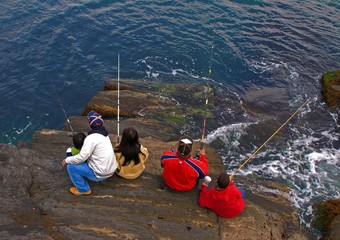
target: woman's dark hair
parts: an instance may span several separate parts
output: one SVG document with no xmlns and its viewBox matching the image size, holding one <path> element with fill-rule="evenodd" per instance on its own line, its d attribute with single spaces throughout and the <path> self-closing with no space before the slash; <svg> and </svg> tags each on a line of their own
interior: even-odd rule
<svg viewBox="0 0 340 240">
<path fill-rule="evenodd" d="M 122 134 L 122 138 L 120 143 L 118 147 L 115 148 L 115 152 L 121 152 L 125 159 L 124 160 L 123 166 L 129 165 L 131 160 L 133 160 L 137 165 L 140 161 L 139 156 L 141 144 L 139 142 L 139 138 L 138 133 L 135 129 L 131 127 L 132 128 L 125 128 Z"/>
</svg>

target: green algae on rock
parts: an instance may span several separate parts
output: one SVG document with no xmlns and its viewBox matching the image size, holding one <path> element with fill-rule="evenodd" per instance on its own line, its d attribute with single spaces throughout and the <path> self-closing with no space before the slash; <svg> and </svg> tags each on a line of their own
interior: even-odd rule
<svg viewBox="0 0 340 240">
<path fill-rule="evenodd" d="M 196 123 L 203 123 L 204 118 L 209 119 L 209 126 L 215 126 L 216 124 L 213 113 L 215 96 L 213 88 L 209 88 L 195 83 L 187 84 L 164 83 L 122 79 L 120 86 L 120 117 L 126 119 L 134 118 L 138 121 L 144 121 L 144 119 L 155 120 L 155 126 L 161 135 L 163 133 L 171 138 L 176 138 L 179 132 L 185 131 L 197 133 L 195 137 L 199 137 L 200 129 L 201 124 L 197 125 Z M 118 92 L 117 80 L 110 80 L 105 83 L 104 88 L 91 99 L 85 109 L 83 115 L 85 115 L 91 110 L 95 110 L 104 117 L 109 118 L 115 118 L 118 114 L 117 102 Z M 207 98 L 209 98 L 208 104 L 205 104 Z"/>
<path fill-rule="evenodd" d="M 322 76 L 321 81 L 323 89 L 322 88 L 322 93 L 324 98 L 326 102 L 329 107 L 336 107 L 340 105 L 340 70 L 332 70 L 325 72 Z"/>
</svg>

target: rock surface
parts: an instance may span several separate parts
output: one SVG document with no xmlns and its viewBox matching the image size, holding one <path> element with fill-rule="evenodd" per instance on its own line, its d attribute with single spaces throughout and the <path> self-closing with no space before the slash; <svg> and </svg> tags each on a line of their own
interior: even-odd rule
<svg viewBox="0 0 340 240">
<path fill-rule="evenodd" d="M 325 72 L 322 76 L 321 81 L 323 89 L 322 88 L 322 93 L 325 100 L 325 101 L 329 107 L 338 107 L 340 104 L 340 70 L 333 70 Z"/>
<path fill-rule="evenodd" d="M 0 213 L 0 239 L 6 239 L 276 239 L 314 239 L 299 228 L 296 210 L 283 195 L 290 190 L 283 185 L 256 179 L 252 175 L 245 178 L 235 175 L 234 183 L 247 189 L 247 197 L 245 210 L 241 215 L 232 219 L 224 219 L 207 209 L 198 207 L 197 198 L 200 191 L 196 188 L 187 192 L 177 192 L 167 187 L 161 176 L 160 158 L 164 150 L 176 147 L 177 142 L 169 139 L 178 139 L 178 132 L 166 133 L 169 128 L 153 118 L 139 119 L 137 113 L 142 110 L 150 116 L 156 116 L 159 108 L 171 108 L 173 101 L 151 102 L 147 95 L 140 92 L 133 93 L 130 88 L 129 94 L 121 93 L 132 101 L 121 101 L 131 105 L 123 107 L 130 110 L 125 114 L 131 118 L 122 120 L 119 127 L 134 126 L 140 134 L 142 144 L 148 148 L 150 153 L 145 172 L 136 180 L 125 180 L 115 175 L 105 182 L 97 183 L 91 182 L 92 194 L 88 196 L 75 197 L 68 191 L 72 185 L 66 170 L 60 166 L 59 161 L 64 158 L 66 149 L 72 142 L 72 135 L 66 122 L 64 130 L 45 129 L 35 132 L 32 143 L 23 143 L 18 147 L 7 145 L 0 145 L 0 178 L 2 182 L 0 199 L 2 206 Z M 115 113 L 114 103 L 98 95 L 90 101 L 84 112 L 94 109 L 105 115 L 103 108 L 109 110 L 105 123 L 113 144 L 117 143 L 116 120 L 107 118 Z M 215 148 L 205 145 L 209 166 L 209 175 L 214 179 L 225 168 Z M 89 131 L 85 115 L 70 118 L 74 131 L 85 132 Z M 282 195 L 252 190 L 251 185 L 256 189 L 259 185 L 278 190 Z M 110 99 L 117 95 L 113 89 L 99 95 L 106 96 Z M 197 141 L 193 149 L 198 148 Z"/>
<path fill-rule="evenodd" d="M 322 202 L 316 203 L 314 207 L 315 214 L 315 218 L 313 223 L 316 229 L 318 229 L 322 234 L 322 239 L 333 240 L 339 239 L 340 233 L 340 199 L 330 199 L 330 200 Z"/>
</svg>

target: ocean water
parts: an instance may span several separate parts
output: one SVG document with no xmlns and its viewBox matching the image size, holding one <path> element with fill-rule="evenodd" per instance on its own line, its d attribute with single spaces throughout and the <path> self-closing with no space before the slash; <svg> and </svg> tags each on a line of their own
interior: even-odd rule
<svg viewBox="0 0 340 240">
<path fill-rule="evenodd" d="M 224 97 L 216 107 L 219 112 L 218 127 L 211 128 L 207 122 L 206 143 L 220 141 L 219 150 L 225 162 L 227 171 L 232 173 L 274 132 L 279 123 L 284 123 L 292 113 L 307 100 L 309 101 L 284 128 L 236 174 L 245 175 L 254 174 L 286 183 L 292 188 L 291 200 L 299 210 L 301 226 L 312 231 L 312 205 L 317 201 L 340 197 L 339 108 L 331 109 L 326 106 L 321 95 L 320 77 L 323 72 L 340 68 L 340 2 L 332 0 L 298 1 L 294 0 L 280 1 L 241 0 L 227 1 L 166 1 L 162 0 L 138 1 L 109 1 L 99 0 L 57 1 L 3 0 L 0 4 L 1 20 L 0 43 L 0 110 L 0 142 L 15 144 L 23 140 L 30 141 L 33 131 L 44 128 L 61 129 L 67 117 L 82 114 L 85 105 L 107 80 L 117 77 L 117 55 L 120 54 L 120 77 L 149 81 L 209 83 L 222 92 Z M 254 117 L 249 109 L 260 111 L 264 118 Z M 271 125 L 268 119 L 274 119 L 276 124 Z M 252 106 L 245 106 L 245 102 L 250 102 Z"/>
</svg>

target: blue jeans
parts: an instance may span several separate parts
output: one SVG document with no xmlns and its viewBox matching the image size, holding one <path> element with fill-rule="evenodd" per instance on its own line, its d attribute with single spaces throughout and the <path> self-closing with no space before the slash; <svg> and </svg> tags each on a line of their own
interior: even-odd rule
<svg viewBox="0 0 340 240">
<path fill-rule="evenodd" d="M 245 201 L 246 197 L 246 193 L 245 189 L 244 189 L 240 187 L 237 188 L 241 191 L 242 195 L 242 197 Z"/>
<path fill-rule="evenodd" d="M 86 192 L 90 190 L 90 188 L 89 184 L 87 180 L 88 179 L 95 182 L 98 182 L 106 180 L 107 178 L 97 178 L 93 170 L 88 166 L 87 162 L 82 162 L 84 163 L 76 164 L 68 164 L 67 166 L 67 170 L 70 176 L 72 182 L 79 192 Z"/>
</svg>

